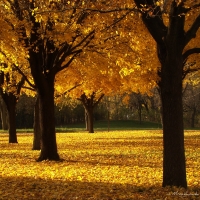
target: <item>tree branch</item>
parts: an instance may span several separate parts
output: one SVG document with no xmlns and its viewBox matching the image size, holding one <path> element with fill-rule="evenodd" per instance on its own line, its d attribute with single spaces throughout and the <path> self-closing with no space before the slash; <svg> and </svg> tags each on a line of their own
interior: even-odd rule
<svg viewBox="0 0 200 200">
<path fill-rule="evenodd" d="M 97 104 L 98 106 L 98 104 L 104 96 L 104 94 L 102 94 L 96 102 L 95 102 L 93 107 L 95 107 Z"/>
<path fill-rule="evenodd" d="M 184 51 L 183 58 L 184 63 L 186 60 L 187 60 L 189 56 L 193 54 L 196 54 L 200 53 L 200 48 L 192 48 L 194 49 L 190 49 L 185 52 Z"/>
<path fill-rule="evenodd" d="M 188 65 L 190 66 L 187 66 L 187 69 L 183 70 L 182 79 L 184 79 L 187 75 L 188 74 L 194 72 L 196 72 L 200 70 L 200 67 L 195 68 L 191 69 L 190 67 L 195 65 L 196 63 L 197 62 L 193 62 Z"/>
<path fill-rule="evenodd" d="M 75 50 L 78 46 L 79 48 L 91 35 L 91 39 L 93 39 L 93 36 L 95 32 L 95 30 L 92 31 L 85 37 L 76 45 L 72 48 L 71 47 L 71 51 Z"/>
<path fill-rule="evenodd" d="M 111 13 L 121 11 L 133 11 L 138 12 L 138 9 L 134 7 L 130 8 L 126 7 L 124 8 L 120 8 L 106 9 L 108 10 L 104 9 L 106 10 L 101 9 L 87 8 L 71 7 L 72 8 L 67 8 L 60 10 L 54 11 L 56 10 L 51 11 L 53 10 L 48 10 L 40 12 L 39 11 L 35 12 L 35 14 L 39 14 L 52 13 L 50 12 L 56 13 L 68 11 L 73 11 L 74 13 L 74 9 L 81 11 L 79 12 L 83 11 L 81 12 L 87 11 L 91 12 L 104 13 L 104 14 L 107 13 Z"/>
<path fill-rule="evenodd" d="M 22 87 L 24 85 L 25 81 L 25 79 L 23 75 L 20 81 L 19 81 L 17 85 L 17 89 L 16 94 L 19 95 Z"/>
<path fill-rule="evenodd" d="M 166 34 L 167 30 L 167 28 L 164 24 L 162 17 L 162 15 L 161 8 L 158 6 L 156 6 L 153 0 L 134 0 L 136 4 L 142 15 L 142 19 L 147 28 L 154 39 L 158 44 L 162 44 L 163 42 L 163 38 Z"/>
<path fill-rule="evenodd" d="M 17 73 L 21 74 L 24 78 L 25 80 L 30 86 L 31 87 L 35 89 L 36 88 L 35 85 L 30 82 L 27 77 L 22 71 L 21 69 L 16 66 L 13 67 L 19 72 Z"/>
<path fill-rule="evenodd" d="M 196 33 L 198 30 L 200 26 L 200 13 L 197 18 L 195 20 L 190 29 L 186 32 L 185 37 L 185 46 L 188 44 L 191 39 L 196 37 Z"/>
<path fill-rule="evenodd" d="M 64 58 L 59 61 L 59 65 L 60 67 L 54 69 L 56 69 L 56 73 L 57 73 L 65 68 L 66 68 L 70 65 L 77 55 L 79 55 L 82 51 L 82 49 L 79 49 L 81 50 L 77 50 L 76 52 L 73 52 L 74 54 L 67 63 L 63 66 L 61 66 L 64 61 L 66 57 L 64 56 L 62 57 Z"/>
<path fill-rule="evenodd" d="M 55 95 L 55 98 L 59 98 L 59 97 L 63 96 L 71 91 L 81 85 L 83 84 L 80 84 L 82 83 L 78 84 L 67 90 L 61 94 L 57 95 Z"/>
<path fill-rule="evenodd" d="M 36 91 L 34 88 L 25 86 L 22 86 L 23 89 L 27 89 L 32 91 Z"/>
</svg>

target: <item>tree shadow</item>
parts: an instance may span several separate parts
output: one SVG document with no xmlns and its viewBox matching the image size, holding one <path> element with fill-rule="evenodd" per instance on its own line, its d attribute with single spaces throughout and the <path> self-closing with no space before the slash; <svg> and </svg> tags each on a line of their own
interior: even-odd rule
<svg viewBox="0 0 200 200">
<path fill-rule="evenodd" d="M 128 184 L 107 183 L 99 182 L 75 181 L 64 180 L 65 177 L 61 180 L 33 178 L 31 177 L 18 177 L 1 177 L 0 182 L 0 200 L 135 200 L 139 199 L 143 200 L 150 199 L 177 199 L 177 196 L 180 195 L 179 191 L 175 189 L 173 190 L 155 185 L 147 187 L 139 186 Z M 199 196 L 199 192 L 194 188 L 188 192 L 189 196 L 183 199 L 191 199 Z"/>
</svg>

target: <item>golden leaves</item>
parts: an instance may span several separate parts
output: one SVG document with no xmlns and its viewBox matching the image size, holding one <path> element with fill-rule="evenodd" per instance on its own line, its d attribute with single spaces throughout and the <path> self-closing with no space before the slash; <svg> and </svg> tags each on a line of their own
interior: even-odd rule
<svg viewBox="0 0 200 200">
<path fill-rule="evenodd" d="M 162 135 L 160 131 L 153 130 L 151 131 L 127 131 L 99 132 L 94 134 L 80 133 L 63 133 L 57 134 L 57 140 L 60 156 L 64 158 L 64 162 L 45 161 L 38 163 L 33 160 L 38 157 L 38 152 L 31 150 L 32 142 L 32 134 L 18 134 L 18 138 L 19 144 L 7 144 L 7 134 L 0 134 L 0 146 L 1 150 L 0 161 L 0 199 L 6 200 L 23 199 L 33 200 L 40 199 L 71 200 L 78 199 L 82 200 L 89 199 L 93 200 L 108 199 L 190 199 L 197 199 L 199 196 L 199 182 L 200 178 L 199 173 L 199 156 L 200 152 L 199 143 L 199 132 L 186 132 L 185 136 L 186 146 L 187 171 L 189 190 L 177 188 L 161 188 L 162 178 Z M 191 194 L 189 198 L 181 194 Z"/>
</svg>

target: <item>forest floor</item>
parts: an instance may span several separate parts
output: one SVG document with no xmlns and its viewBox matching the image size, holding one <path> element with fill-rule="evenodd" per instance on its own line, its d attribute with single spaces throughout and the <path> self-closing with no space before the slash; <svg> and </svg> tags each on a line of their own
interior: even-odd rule
<svg viewBox="0 0 200 200">
<path fill-rule="evenodd" d="M 185 136 L 185 144 L 187 164 L 187 173 L 188 189 L 176 188 L 162 188 L 162 134 L 161 130 L 134 130 L 130 131 L 98 131 L 93 134 L 83 133 L 57 133 L 58 152 L 63 161 L 61 162 L 48 161 L 38 162 L 35 161 L 39 155 L 39 151 L 33 151 L 32 148 L 33 133 L 18 133 L 18 144 L 8 144 L 8 135 L 4 133 L 0 133 L 0 200 L 92 200 L 135 200 L 140 199 L 145 200 L 200 199 L 200 131 L 186 131 Z"/>
</svg>

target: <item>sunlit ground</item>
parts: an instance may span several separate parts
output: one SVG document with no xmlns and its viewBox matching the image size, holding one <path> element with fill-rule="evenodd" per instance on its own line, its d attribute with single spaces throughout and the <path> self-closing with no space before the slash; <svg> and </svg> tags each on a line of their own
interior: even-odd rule
<svg viewBox="0 0 200 200">
<path fill-rule="evenodd" d="M 123 199 L 125 200 L 146 199 L 152 200 L 177 199 L 200 199 L 200 131 L 187 131 L 185 135 L 185 143 L 187 163 L 187 172 L 188 190 L 173 188 L 162 188 L 162 134 L 160 130 L 153 130 L 149 131 L 124 131 L 98 132 L 93 134 L 83 133 L 57 133 L 57 140 L 59 155 L 64 161 L 60 162 L 44 161 L 39 163 L 35 162 L 40 152 L 31 150 L 33 134 L 18 134 L 18 140 L 19 144 L 8 144 L 8 138 L 7 134 L 0 134 L 0 199 L 5 200 L 37 200 L 41 199 L 48 200 L 115 200 Z"/>
</svg>

